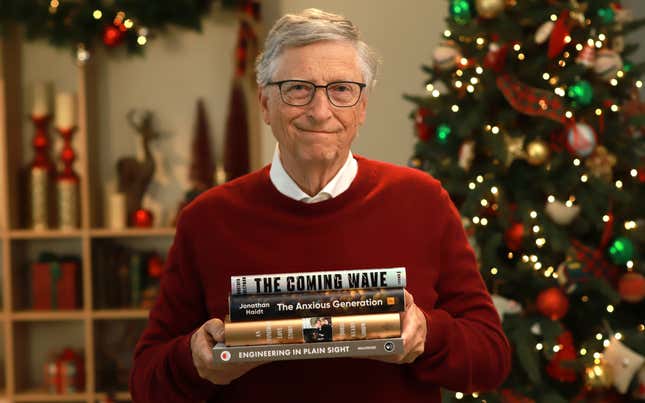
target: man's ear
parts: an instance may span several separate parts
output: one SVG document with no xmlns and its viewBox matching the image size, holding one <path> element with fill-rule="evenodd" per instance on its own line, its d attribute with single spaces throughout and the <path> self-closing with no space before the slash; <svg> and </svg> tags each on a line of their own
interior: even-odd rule
<svg viewBox="0 0 645 403">
<path fill-rule="evenodd" d="M 367 103 L 368 99 L 367 94 L 363 94 L 357 106 L 358 110 L 358 125 L 361 126 L 364 122 L 366 118 L 366 113 Z"/>
<path fill-rule="evenodd" d="M 260 106 L 261 111 L 263 120 L 266 125 L 270 124 L 268 105 L 269 100 L 268 99 L 268 87 L 260 87 L 258 91 L 258 99 Z"/>
</svg>

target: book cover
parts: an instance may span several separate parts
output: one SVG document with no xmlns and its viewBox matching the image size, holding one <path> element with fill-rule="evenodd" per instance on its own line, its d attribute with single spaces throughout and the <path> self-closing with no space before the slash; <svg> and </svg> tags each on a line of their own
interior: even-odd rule
<svg viewBox="0 0 645 403">
<path fill-rule="evenodd" d="M 348 289 L 373 288 L 405 288 L 406 282 L 405 267 L 391 268 L 365 269 L 310 272 L 284 273 L 280 274 L 260 275 L 231 276 L 231 295 L 261 294 L 307 292 Z"/>
<path fill-rule="evenodd" d="M 399 337 L 401 332 L 400 323 L 400 315 L 395 313 L 329 317 L 325 316 L 267 321 L 225 322 L 224 337 L 226 346 L 255 345 L 289 343 L 313 343 L 334 341 Z"/>
<path fill-rule="evenodd" d="M 287 344 L 252 346 L 227 346 L 222 343 L 216 344 L 212 350 L 215 363 L 228 363 L 258 361 L 276 361 L 329 358 L 352 357 L 381 356 L 401 353 L 403 349 L 403 338 L 386 338 L 384 339 L 375 339 L 318 343 L 314 345 L 292 344 Z"/>
<path fill-rule="evenodd" d="M 367 314 L 400 312 L 405 309 L 404 294 L 404 288 L 380 288 L 378 289 L 361 289 L 298 293 L 272 294 L 232 295 L 229 298 L 229 316 L 231 322 L 323 316 L 363 315 Z"/>
</svg>

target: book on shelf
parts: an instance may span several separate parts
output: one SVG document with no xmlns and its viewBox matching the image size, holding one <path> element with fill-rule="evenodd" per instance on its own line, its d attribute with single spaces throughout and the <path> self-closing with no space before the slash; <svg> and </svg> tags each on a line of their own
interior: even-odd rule
<svg viewBox="0 0 645 403">
<path fill-rule="evenodd" d="M 309 343 L 330 342 L 365 339 L 377 339 L 399 337 L 401 333 L 400 313 L 385 313 L 383 314 L 355 315 L 351 316 L 324 316 L 263 321 L 234 322 L 226 321 L 224 327 L 224 339 L 227 346 L 278 344 L 287 343 Z"/>
<path fill-rule="evenodd" d="M 404 288 L 372 288 L 368 289 L 359 289 L 296 293 L 229 295 L 229 316 L 231 322 L 252 321 L 306 317 L 325 316 L 358 315 L 401 312 L 405 309 Z"/>
<path fill-rule="evenodd" d="M 314 292 L 332 290 L 378 288 L 405 288 L 406 282 L 406 275 L 404 267 L 390 268 L 364 269 L 306 272 L 235 276 L 231 276 L 231 295 Z"/>
<path fill-rule="evenodd" d="M 330 358 L 353 357 L 383 356 L 400 354 L 403 350 L 403 339 L 399 337 L 391 338 L 359 340 L 348 340 L 310 344 L 280 344 L 245 346 L 228 346 L 222 343 L 218 343 L 212 348 L 214 361 L 217 363 L 263 361 L 276 361 Z"/>
</svg>

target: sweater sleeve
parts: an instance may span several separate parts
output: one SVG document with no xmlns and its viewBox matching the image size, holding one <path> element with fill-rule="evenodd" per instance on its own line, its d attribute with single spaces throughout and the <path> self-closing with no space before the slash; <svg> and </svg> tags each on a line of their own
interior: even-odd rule
<svg viewBox="0 0 645 403">
<path fill-rule="evenodd" d="M 413 373 L 419 380 L 433 383 L 449 389 L 466 393 L 493 389 L 502 383 L 510 371 L 510 347 L 501 326 L 500 320 L 478 269 L 474 253 L 467 240 L 458 211 L 451 201 L 446 191 L 442 189 L 441 201 L 444 206 L 444 223 L 440 240 L 440 272 L 436 287 L 438 297 L 437 302 L 432 309 L 423 309 L 427 325 L 427 333 L 424 353 L 411 365 Z"/>
<path fill-rule="evenodd" d="M 161 282 L 159 297 L 149 316 L 148 324 L 135 349 L 133 366 L 130 379 L 130 390 L 134 401 L 141 403 L 152 403 L 167 401 L 178 402 L 192 402 L 204 400 L 213 395 L 217 387 L 199 376 L 193 364 L 190 343 L 191 335 L 208 319 L 203 297 L 203 293 L 197 270 L 191 259 L 190 244 L 187 239 L 190 235 L 184 222 L 180 218 L 174 242 L 170 249 L 165 270 Z"/>
</svg>

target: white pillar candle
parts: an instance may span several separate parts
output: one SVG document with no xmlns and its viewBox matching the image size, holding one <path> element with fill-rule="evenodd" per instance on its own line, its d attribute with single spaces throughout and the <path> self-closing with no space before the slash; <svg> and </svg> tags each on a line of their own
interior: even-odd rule
<svg viewBox="0 0 645 403">
<path fill-rule="evenodd" d="M 66 92 L 61 92 L 56 95 L 55 106 L 56 106 L 55 115 L 55 127 L 61 129 L 68 129 L 75 126 L 75 99 L 74 94 Z"/>
<path fill-rule="evenodd" d="M 127 223 L 126 194 L 118 192 L 116 193 L 112 193 L 108 195 L 108 227 L 112 229 L 122 229 L 126 227 Z"/>
<path fill-rule="evenodd" d="M 43 117 L 49 115 L 48 89 L 46 82 L 37 82 L 34 86 L 33 90 L 33 94 L 32 117 Z"/>
</svg>

